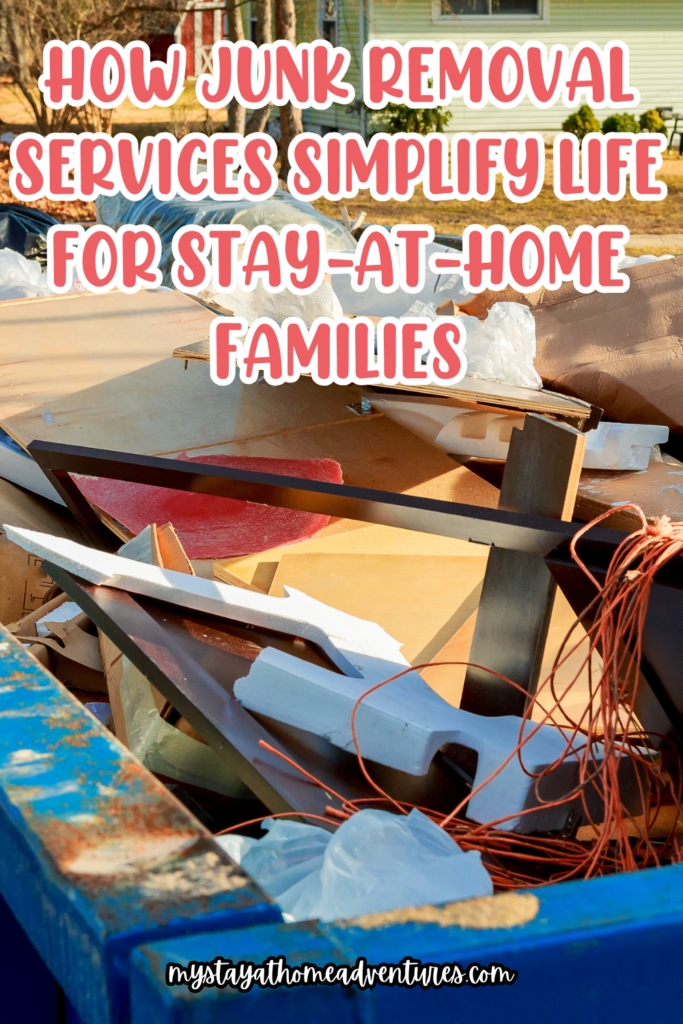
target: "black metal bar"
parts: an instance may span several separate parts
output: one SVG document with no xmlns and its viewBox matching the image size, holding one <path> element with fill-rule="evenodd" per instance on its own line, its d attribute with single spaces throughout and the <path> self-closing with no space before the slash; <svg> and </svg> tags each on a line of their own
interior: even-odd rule
<svg viewBox="0 0 683 1024">
<path fill-rule="evenodd" d="M 560 545 L 566 545 L 582 526 L 543 517 L 365 488 L 186 462 L 172 459 L 34 441 L 27 447 L 30 453 L 52 482 L 60 491 L 84 529 L 93 530 L 93 511 L 68 474 L 83 474 L 224 497 L 407 529 L 545 556 Z M 606 529 L 594 529 L 591 534 L 591 546 L 603 546 L 610 552 L 625 538 L 622 532 Z"/>
<path fill-rule="evenodd" d="M 115 589 L 88 583 L 46 560 L 45 570 L 192 726 L 236 775 L 274 812 L 291 810 L 324 816 L 327 805 L 342 809 L 334 791 L 349 799 L 372 798 L 377 795 L 361 772 L 356 755 L 334 746 L 326 739 L 248 711 L 233 696 L 234 681 L 248 671 L 253 658 L 234 654 L 244 646 L 244 625 L 210 616 L 201 615 Z M 380 786 L 403 801 L 446 813 L 468 793 L 458 776 L 435 760 L 425 776 L 415 776 L 371 762 L 367 764 Z M 320 787 L 284 760 L 260 746 L 261 739 L 283 753 L 322 783 Z M 248 631 L 255 639 L 246 643 L 254 648 L 275 638 Z M 280 642 L 289 643 L 297 638 L 279 636 Z"/>
</svg>

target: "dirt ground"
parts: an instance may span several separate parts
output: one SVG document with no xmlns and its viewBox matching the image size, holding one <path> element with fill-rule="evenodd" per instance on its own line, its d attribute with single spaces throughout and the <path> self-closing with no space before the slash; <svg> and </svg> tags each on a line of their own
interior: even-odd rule
<svg viewBox="0 0 683 1024">
<path fill-rule="evenodd" d="M 658 177 L 668 184 L 668 197 L 660 202 L 638 202 L 628 195 L 618 203 L 585 201 L 568 203 L 557 200 L 552 191 L 552 153 L 548 150 L 546 182 L 539 196 L 530 203 L 516 204 L 506 199 L 499 185 L 494 199 L 487 202 L 434 202 L 426 199 L 419 190 L 408 204 L 394 201 L 379 202 L 363 196 L 345 203 L 352 220 L 364 209 L 368 222 L 385 224 L 406 223 L 425 223 L 433 225 L 437 232 L 460 234 L 469 223 L 491 224 L 500 223 L 512 228 L 525 222 L 542 228 L 554 224 L 562 224 L 570 231 L 582 224 L 625 224 L 633 234 L 683 234 L 683 158 L 676 155 L 666 159 Z M 140 110 L 127 103 L 115 110 L 114 131 L 127 131 L 139 137 L 165 130 L 181 136 L 190 131 L 216 131 L 223 127 L 225 116 L 223 111 L 207 111 L 198 104 L 193 90 L 189 87 L 173 107 Z M 0 82 L 0 133 L 10 130 L 16 133 L 32 129 L 27 103 L 5 82 Z M 64 221 L 90 221 L 95 219 L 94 204 L 82 202 L 66 203 L 45 200 L 32 204 Z M 9 147 L 0 144 L 0 202 L 17 202 L 9 190 Z M 321 211 L 336 219 L 341 219 L 341 204 L 321 199 L 314 204 Z M 650 251 L 662 253 L 663 249 L 628 249 L 634 254 Z M 670 251 L 683 252 L 682 245 Z"/>
</svg>

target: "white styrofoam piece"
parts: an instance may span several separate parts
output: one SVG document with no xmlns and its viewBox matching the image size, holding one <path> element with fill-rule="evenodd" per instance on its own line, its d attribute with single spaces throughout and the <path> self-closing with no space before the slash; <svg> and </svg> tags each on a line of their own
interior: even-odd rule
<svg viewBox="0 0 683 1024">
<path fill-rule="evenodd" d="M 370 401 L 373 406 L 430 443 L 449 453 L 474 457 L 506 460 L 512 428 L 523 426 L 525 414 L 503 410 L 499 412 L 481 411 L 431 403 L 411 402 L 399 398 L 370 395 Z M 654 425 L 601 422 L 596 429 L 587 432 L 583 468 L 607 470 L 643 470 L 647 468 L 653 446 L 668 441 L 669 427 Z"/>
<path fill-rule="evenodd" d="M 210 614 L 236 619 L 262 627 L 288 632 L 319 645 L 340 670 L 350 675 L 360 675 L 367 659 L 388 662 L 394 671 L 409 664 L 400 653 L 401 645 L 375 623 L 360 619 L 330 607 L 290 588 L 285 588 L 286 598 L 273 597 L 219 582 L 163 568 L 89 548 L 67 539 L 5 525 L 7 537 L 25 550 L 54 563 L 93 584 L 124 590 Z"/>
<path fill-rule="evenodd" d="M 344 613 L 287 587 L 285 598 L 272 597 L 87 548 L 72 541 L 5 525 L 6 536 L 17 545 L 92 583 L 133 592 L 184 607 L 293 634 L 317 643 L 341 672 L 330 671 L 273 648 L 262 649 L 246 678 L 236 681 L 234 694 L 247 708 L 321 736 L 343 749 L 354 751 L 350 717 L 356 701 L 370 686 L 410 666 L 399 652 L 401 645 L 376 624 Z M 522 721 L 515 717 L 484 718 L 452 707 L 427 686 L 417 672 L 412 672 L 379 689 L 361 704 L 357 717 L 357 731 L 362 753 L 369 759 L 417 775 L 425 775 L 437 750 L 445 743 L 458 743 L 478 753 L 475 787 L 503 763 L 517 746 Z M 469 801 L 468 816 L 483 823 L 510 815 L 516 816 L 500 826 L 522 832 L 563 828 L 570 813 L 581 815 L 581 798 L 559 807 L 538 807 L 534 778 L 525 773 L 515 755 L 492 782 Z M 567 745 L 560 729 L 528 723 L 525 732 L 538 729 L 523 749 L 526 770 L 535 774 L 558 759 Z M 573 790 L 578 783 L 579 761 L 571 756 L 544 781 L 544 800 L 553 800 Z M 523 809 L 533 807 L 535 813 L 516 818 Z"/>
<path fill-rule="evenodd" d="M 44 474 L 36 462 L 26 453 L 17 450 L 17 446 L 0 431 L 0 477 L 23 488 L 64 506 L 63 500 Z"/>
<path fill-rule="evenodd" d="M 355 722 L 360 749 L 365 758 L 416 775 L 425 775 L 436 752 L 446 743 L 457 743 L 478 752 L 478 763 L 474 783 L 475 787 L 503 763 L 519 742 L 521 719 L 513 716 L 486 718 L 452 707 L 434 692 L 417 673 L 410 673 L 370 694 L 359 707 Z M 355 751 L 350 722 L 355 701 L 375 682 L 390 675 L 386 663 L 374 665 L 364 679 L 352 679 L 302 661 L 273 648 L 266 648 L 258 655 L 247 676 L 235 682 L 234 694 L 246 708 L 328 739 L 333 744 L 351 752 Z M 534 784 L 514 756 L 499 775 L 470 800 L 467 815 L 480 823 L 496 820 L 537 804 L 533 794 Z M 523 748 L 526 771 L 537 772 L 556 761 L 565 749 L 566 741 L 562 733 L 551 726 L 542 726 Z M 578 802 L 576 808 L 571 805 L 544 809 L 509 821 L 499 827 L 521 831 L 563 828 L 571 809 L 580 810 Z M 571 758 L 549 777 L 545 799 L 553 799 L 571 791 L 578 782 L 578 761 Z M 525 736 L 536 726 L 527 724 Z"/>
<path fill-rule="evenodd" d="M 589 469 L 620 470 L 645 470 L 648 466 L 653 445 L 665 443 L 669 436 L 669 428 L 665 426 L 640 424 L 629 424 L 601 422 L 597 428 L 588 432 L 583 467 Z"/>
</svg>

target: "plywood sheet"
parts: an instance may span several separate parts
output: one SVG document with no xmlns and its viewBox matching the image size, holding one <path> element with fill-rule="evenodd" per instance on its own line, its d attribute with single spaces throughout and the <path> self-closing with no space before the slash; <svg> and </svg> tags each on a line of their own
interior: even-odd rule
<svg viewBox="0 0 683 1024">
<path fill-rule="evenodd" d="M 577 399 L 546 390 L 537 391 L 495 381 L 489 381 L 467 376 L 452 388 L 434 384 L 426 385 L 393 385 L 396 389 L 427 395 L 441 396 L 468 401 L 488 403 L 492 405 L 556 415 L 561 415 L 583 420 L 589 418 L 591 411 L 590 404 Z M 210 358 L 209 338 L 180 346 L 173 353 L 174 358 L 190 361 L 208 362 Z M 369 318 L 377 321 L 381 318 Z"/>
<path fill-rule="evenodd" d="M 675 522 L 683 521 L 683 463 L 665 454 L 663 462 L 651 461 L 647 470 L 634 472 L 583 470 L 577 496 L 576 515 L 588 522 L 606 510 L 618 508 L 627 502 L 633 502 L 640 506 L 649 522 L 666 514 Z M 604 525 L 617 529 L 632 531 L 641 527 L 640 519 L 634 511 L 627 509 L 610 517 Z"/>
<path fill-rule="evenodd" d="M 212 447 L 210 453 L 288 458 L 334 458 L 341 466 L 345 484 L 491 507 L 497 507 L 498 490 L 404 428 L 385 417 L 362 416 L 345 423 L 325 425 L 310 430 L 290 432 Z"/>
<path fill-rule="evenodd" d="M 434 655 L 468 618 L 476 601 L 476 592 L 485 572 L 487 558 L 395 555 L 310 554 L 282 556 L 270 589 L 271 595 L 284 596 L 283 585 L 289 585 L 325 603 L 350 614 L 377 622 L 393 637 L 403 644 L 402 653 L 413 664 L 431 660 Z"/>
<path fill-rule="evenodd" d="M 287 555 L 328 554 L 351 555 L 395 555 L 433 557 L 455 556 L 481 558 L 486 556 L 481 546 L 453 538 L 449 538 L 386 526 L 339 519 L 332 522 L 312 539 L 252 555 L 218 560 L 213 563 L 213 574 L 223 582 L 234 583 L 235 577 L 263 592 L 268 592 L 281 558 Z"/>
<path fill-rule="evenodd" d="M 180 451 L 235 438 L 246 438 L 354 418 L 347 405 L 361 401 L 359 387 L 319 387 L 309 378 L 272 388 L 265 384 L 217 386 L 210 379 L 207 364 L 191 363 L 185 371 L 182 363 L 172 358 L 173 347 L 207 337 L 214 314 L 181 292 L 140 292 L 134 295 L 86 293 L 4 302 L 0 349 L 0 423 L 23 446 L 37 439 L 149 454 Z"/>
</svg>

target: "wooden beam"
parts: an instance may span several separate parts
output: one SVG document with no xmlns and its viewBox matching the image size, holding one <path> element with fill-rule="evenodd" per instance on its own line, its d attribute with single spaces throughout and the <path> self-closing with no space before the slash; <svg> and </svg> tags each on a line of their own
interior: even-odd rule
<svg viewBox="0 0 683 1024">
<path fill-rule="evenodd" d="M 523 714 L 528 696 L 491 674 L 487 669 L 508 677 L 530 695 L 536 690 L 552 609 L 556 585 L 542 557 L 524 552 L 494 547 L 490 552 L 470 655 L 461 704 L 464 710 L 490 716 Z M 586 441 L 585 435 L 567 425 L 530 414 L 526 417 L 523 430 L 513 429 L 508 458 L 501 488 L 500 509 L 571 521 Z"/>
</svg>

